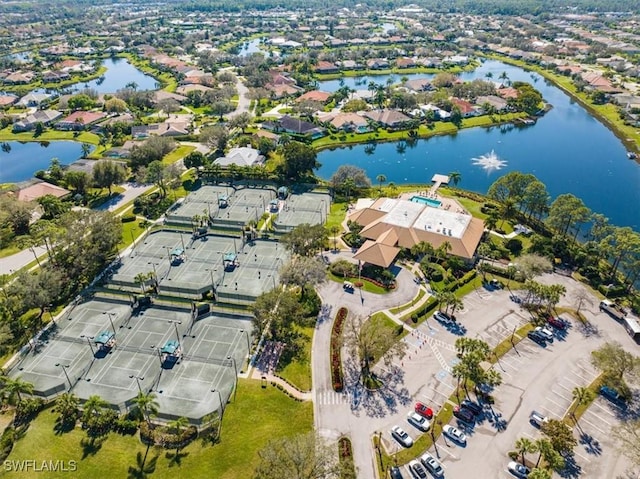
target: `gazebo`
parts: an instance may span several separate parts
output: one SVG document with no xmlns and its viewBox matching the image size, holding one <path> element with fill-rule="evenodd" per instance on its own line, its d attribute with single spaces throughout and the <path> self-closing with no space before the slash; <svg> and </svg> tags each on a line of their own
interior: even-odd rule
<svg viewBox="0 0 640 479">
<path fill-rule="evenodd" d="M 171 264 L 184 262 L 183 261 L 185 260 L 184 249 L 181 247 L 175 247 L 170 253 L 170 258 Z"/>
<path fill-rule="evenodd" d="M 178 340 L 168 340 L 165 344 L 161 350 L 161 361 L 163 365 L 166 363 L 170 363 L 172 364 L 176 362 L 181 358 L 182 354 L 181 348 L 180 344 Z"/>
<path fill-rule="evenodd" d="M 289 191 L 287 187 L 285 186 L 281 186 L 283 187 L 278 188 L 277 193 L 279 199 L 284 200 L 286 199 L 289 193 Z"/>
<path fill-rule="evenodd" d="M 99 333 L 99 335 L 95 338 L 94 343 L 98 346 L 99 350 L 109 350 L 116 345 L 115 336 L 114 332 L 110 331 L 104 331 Z"/>
<path fill-rule="evenodd" d="M 233 270 L 236 266 L 238 266 L 237 254 L 235 253 L 227 253 L 223 255 L 223 266 L 225 271 L 229 271 Z"/>
</svg>

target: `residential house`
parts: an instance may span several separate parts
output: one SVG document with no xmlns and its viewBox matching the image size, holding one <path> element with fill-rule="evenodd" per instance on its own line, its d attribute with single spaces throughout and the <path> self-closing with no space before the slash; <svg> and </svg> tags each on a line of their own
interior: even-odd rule
<svg viewBox="0 0 640 479">
<path fill-rule="evenodd" d="M 623 91 L 621 88 L 613 86 L 609 79 L 603 76 L 598 72 L 591 72 L 583 72 L 581 75 L 582 80 L 587 84 L 586 88 L 589 89 L 601 91 L 605 93 L 620 93 Z"/>
<path fill-rule="evenodd" d="M 514 88 L 510 87 L 505 87 L 501 88 L 498 88 L 497 91 L 498 95 L 503 98 L 508 100 L 509 99 L 517 99 L 519 95 L 519 91 Z"/>
<path fill-rule="evenodd" d="M 153 100 L 156 105 L 160 102 L 164 100 L 173 100 L 178 103 L 182 104 L 186 102 L 188 98 L 186 96 L 174 93 L 172 93 L 162 90 L 158 90 L 153 92 Z"/>
<path fill-rule="evenodd" d="M 349 132 L 364 133 L 371 131 L 368 120 L 362 116 L 356 113 L 346 112 L 348 113 L 340 113 L 333 118 L 330 122 L 331 125 L 337 129 Z"/>
<path fill-rule="evenodd" d="M 319 138 L 325 135 L 326 129 L 309 122 L 286 115 L 281 118 L 272 122 L 267 122 L 263 123 L 263 128 L 279 133 L 286 133 L 298 135 L 308 136 L 313 139 Z"/>
<path fill-rule="evenodd" d="M 233 164 L 241 167 L 254 166 L 263 164 L 265 158 L 257 149 L 246 147 L 241 147 L 237 148 L 233 148 L 223 157 L 218 158 L 213 162 L 223 167 L 227 167 Z"/>
<path fill-rule="evenodd" d="M 204 93 L 213 89 L 213 88 L 204 85 L 196 84 L 188 84 L 186 85 L 181 85 L 176 88 L 175 93 L 186 97 L 190 91 L 198 91 Z"/>
<path fill-rule="evenodd" d="M 417 65 L 415 60 L 411 58 L 403 57 L 404 58 L 400 58 L 396 59 L 395 64 L 397 68 L 402 68 L 400 69 L 408 68 L 412 68 L 416 66 Z"/>
<path fill-rule="evenodd" d="M 415 79 L 409 80 L 404 83 L 404 87 L 408 90 L 414 92 L 421 92 L 433 90 L 434 88 L 429 78 L 422 78 L 420 79 Z"/>
<path fill-rule="evenodd" d="M 102 120 L 106 117 L 105 113 L 97 111 L 87 111 L 77 110 L 55 124 L 55 128 L 61 130 L 84 130 Z"/>
<path fill-rule="evenodd" d="M 17 72 L 13 72 L 4 77 L 3 80 L 4 83 L 13 85 L 20 84 L 27 84 L 31 82 L 35 77 L 35 73 L 30 71 L 26 72 L 18 71 Z"/>
<path fill-rule="evenodd" d="M 42 181 L 30 185 L 23 188 L 18 191 L 16 196 L 19 201 L 28 202 L 34 201 L 47 195 L 51 195 L 60 198 L 64 197 L 70 193 L 70 191 L 58 186 Z"/>
<path fill-rule="evenodd" d="M 395 129 L 401 128 L 407 124 L 411 119 L 411 118 L 399 111 L 394 109 L 379 109 L 369 111 L 362 113 L 365 117 L 386 128 Z"/>
<path fill-rule="evenodd" d="M 63 71 L 55 71 L 50 70 L 42 72 L 42 81 L 46 83 L 55 83 L 67 80 L 71 78 L 70 73 Z"/>
<path fill-rule="evenodd" d="M 53 97 L 53 95 L 46 93 L 29 93 L 21 98 L 17 103 L 18 106 L 29 108 L 36 107 L 41 107 L 50 101 Z"/>
<path fill-rule="evenodd" d="M 13 131 L 15 132 L 30 131 L 36 128 L 37 124 L 40 123 L 45 126 L 49 125 L 62 117 L 63 113 L 55 110 L 36 110 L 33 114 L 29 114 L 24 118 L 18 121 L 13 124 Z"/>
<path fill-rule="evenodd" d="M 0 94 L 0 108 L 5 108 L 9 107 L 18 101 L 18 97 L 16 95 L 10 94 Z"/>
<path fill-rule="evenodd" d="M 341 69 L 346 70 L 351 70 L 358 69 L 360 68 L 360 64 L 353 60 L 343 60 L 345 61 L 337 62 L 337 63 Z"/>
<path fill-rule="evenodd" d="M 376 58 L 378 59 L 373 59 L 367 60 L 366 65 L 368 69 L 376 70 L 383 69 L 387 69 L 391 66 L 390 65 L 387 59 L 381 58 Z"/>
<path fill-rule="evenodd" d="M 296 102 L 299 103 L 306 101 L 312 101 L 316 102 L 325 103 L 331 98 L 332 94 L 330 93 L 317 90 L 313 90 L 305 93 L 296 99 Z"/>
<path fill-rule="evenodd" d="M 480 108 L 465 100 L 453 97 L 449 99 L 453 104 L 453 105 L 458 107 L 462 115 L 462 117 L 466 118 L 480 115 L 482 113 Z"/>
<path fill-rule="evenodd" d="M 337 73 L 339 70 L 338 66 L 331 62 L 325 61 L 319 61 L 315 67 L 315 72 L 320 74 Z"/>
<path fill-rule="evenodd" d="M 484 110 L 485 103 L 492 107 L 494 111 L 498 112 L 502 112 L 508 109 L 508 104 L 507 100 L 495 95 L 489 95 L 485 96 L 478 96 L 476 99 L 476 105 L 480 106 Z"/>
<path fill-rule="evenodd" d="M 160 136 L 165 137 L 184 136 L 189 134 L 190 122 L 186 121 L 173 121 L 169 122 L 165 122 L 156 124 L 133 126 L 131 134 L 134 139 L 147 138 L 150 136 Z"/>
</svg>

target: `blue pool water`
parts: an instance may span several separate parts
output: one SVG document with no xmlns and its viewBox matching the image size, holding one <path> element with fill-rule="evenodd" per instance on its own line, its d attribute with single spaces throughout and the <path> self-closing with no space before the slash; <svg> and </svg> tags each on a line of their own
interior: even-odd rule
<svg viewBox="0 0 640 479">
<path fill-rule="evenodd" d="M 442 202 L 441 201 L 421 196 L 413 196 L 411 199 L 412 202 L 420 203 L 421 204 L 425 204 L 431 207 L 437 208 L 441 206 Z"/>
</svg>

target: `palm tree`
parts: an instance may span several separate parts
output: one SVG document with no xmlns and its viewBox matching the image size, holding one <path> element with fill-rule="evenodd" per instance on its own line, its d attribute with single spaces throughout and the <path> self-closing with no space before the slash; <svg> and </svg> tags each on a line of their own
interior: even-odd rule
<svg viewBox="0 0 640 479">
<path fill-rule="evenodd" d="M 491 210 L 491 211 L 487 217 L 484 221 L 485 223 L 485 227 L 489 230 L 494 230 L 496 227 L 498 222 L 499 212 L 496 210 Z"/>
<path fill-rule="evenodd" d="M 81 145 L 83 157 L 86 157 L 91 151 L 91 145 L 88 143 L 82 143 L 82 145 Z"/>
<path fill-rule="evenodd" d="M 330 230 L 332 234 L 333 238 L 334 246 L 334 251 L 337 251 L 337 236 L 340 231 L 340 227 L 337 225 L 332 225 Z"/>
<path fill-rule="evenodd" d="M 148 274 L 146 273 L 139 273 L 134 277 L 134 281 L 140 285 L 142 294 L 144 295 L 146 291 L 145 290 L 145 283 L 148 278 Z"/>
<path fill-rule="evenodd" d="M 180 434 L 184 428 L 185 428 L 189 425 L 189 421 L 186 417 L 182 416 L 172 421 L 168 424 L 169 429 L 173 430 L 176 435 L 180 435 Z"/>
<path fill-rule="evenodd" d="M 159 405 L 156 399 L 156 395 L 152 393 L 144 393 L 141 390 L 133 401 L 138 411 L 142 413 L 143 418 L 146 420 L 149 425 L 151 424 L 150 420 L 151 416 L 157 416 L 159 409 Z"/>
<path fill-rule="evenodd" d="M 505 70 L 500 74 L 499 79 L 503 80 L 506 85 L 510 84 L 508 75 Z"/>
<path fill-rule="evenodd" d="M 104 408 L 108 407 L 108 403 L 104 399 L 97 395 L 91 395 L 83 405 L 83 412 L 82 419 L 83 423 L 89 422 L 90 418 L 100 414 Z"/>
<path fill-rule="evenodd" d="M 455 171 L 450 173 L 449 174 L 449 180 L 454 184 L 452 185 L 457 186 L 460 181 L 461 181 L 462 177 L 460 172 Z"/>
<path fill-rule="evenodd" d="M 350 194 L 352 190 L 356 187 L 356 185 L 353 179 L 349 177 L 345 179 L 342 185 L 342 186 L 345 190 L 347 197 L 347 202 L 351 201 L 350 200 Z"/>
<path fill-rule="evenodd" d="M 489 79 L 493 78 L 493 73 L 491 72 L 487 72 L 485 75 L 486 78 Z"/>
<path fill-rule="evenodd" d="M 537 452 L 536 445 L 534 442 L 527 438 L 520 438 L 516 441 L 515 446 L 519 456 L 520 454 L 522 458 L 522 464 L 525 465 L 525 453 L 533 453 Z"/>
<path fill-rule="evenodd" d="M 386 182 L 387 181 L 387 177 L 383 174 L 378 174 L 376 177 L 376 179 L 379 183 L 379 190 L 381 194 L 382 183 Z"/>
<path fill-rule="evenodd" d="M 34 386 L 33 384 L 22 380 L 20 377 L 13 379 L 9 377 L 3 377 L 2 379 L 3 385 L 2 390 L 4 398 L 8 404 L 17 405 L 22 401 L 22 394 L 33 394 Z"/>
<path fill-rule="evenodd" d="M 59 415 L 59 421 L 63 424 L 68 424 L 75 423 L 78 415 L 79 401 L 78 397 L 71 393 L 65 392 L 58 397 L 55 402 L 55 409 Z"/>
<path fill-rule="evenodd" d="M 449 305 L 447 306 L 451 306 L 451 316 L 454 316 L 456 310 L 464 307 L 464 303 L 461 299 L 457 297 L 452 292 L 452 296 L 449 301 Z"/>
<path fill-rule="evenodd" d="M 575 387 L 572 391 L 572 396 L 575 404 L 570 414 L 573 416 L 577 424 L 577 420 L 575 418 L 575 412 L 579 406 L 583 405 L 587 405 L 593 400 L 595 396 L 594 392 L 590 389 L 586 387 Z"/>
</svg>

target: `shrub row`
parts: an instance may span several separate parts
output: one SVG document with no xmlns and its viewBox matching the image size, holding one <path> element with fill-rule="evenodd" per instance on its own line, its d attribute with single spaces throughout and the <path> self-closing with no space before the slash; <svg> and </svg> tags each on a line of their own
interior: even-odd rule
<svg viewBox="0 0 640 479">
<path fill-rule="evenodd" d="M 198 435 L 196 426 L 188 426 L 178 434 L 170 432 L 169 428 L 165 426 L 149 425 L 146 421 L 140 424 L 140 436 L 142 441 L 146 444 L 150 444 L 170 449 L 182 448 L 194 440 Z"/>
<path fill-rule="evenodd" d="M 348 314 L 347 308 L 341 307 L 338 311 L 335 318 L 332 329 L 330 348 L 331 368 L 331 375 L 333 387 L 336 392 L 341 392 L 344 386 L 341 356 L 342 333 L 344 324 Z"/>
<path fill-rule="evenodd" d="M 293 395 L 285 388 L 280 384 L 274 381 L 270 381 L 271 385 L 277 388 L 282 392 L 291 398 L 299 402 L 302 402 L 303 400 Z M 283 378 L 279 376 L 276 377 L 278 377 L 289 384 L 289 385 L 297 390 L 299 389 Z"/>
<path fill-rule="evenodd" d="M 415 324 L 419 319 L 429 315 L 437 306 L 437 301 L 434 296 L 431 296 L 421 308 L 412 313 L 410 317 Z M 444 289 L 448 291 L 452 292 L 473 280 L 477 276 L 477 272 L 475 269 L 468 272 L 459 279 L 447 284 Z"/>
<path fill-rule="evenodd" d="M 341 469 L 341 478 L 345 479 L 350 478 L 355 478 L 356 476 L 355 466 L 353 462 L 353 456 L 352 445 L 350 439 L 346 437 L 341 437 L 338 442 L 339 459 L 342 466 Z"/>
</svg>

